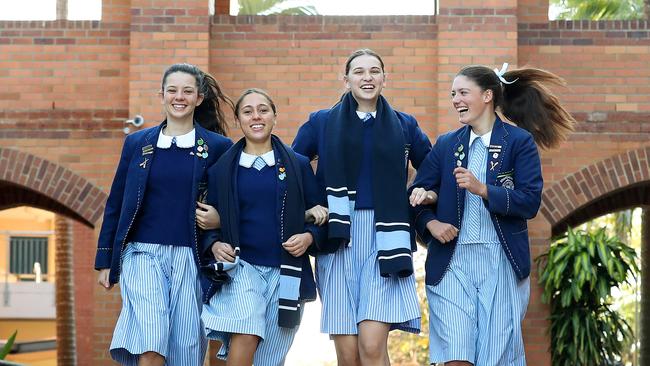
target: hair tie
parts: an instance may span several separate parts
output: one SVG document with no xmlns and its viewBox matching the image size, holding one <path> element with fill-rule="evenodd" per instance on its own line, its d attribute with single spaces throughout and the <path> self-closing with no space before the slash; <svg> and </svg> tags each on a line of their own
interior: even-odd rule
<svg viewBox="0 0 650 366">
<path fill-rule="evenodd" d="M 498 68 L 494 68 L 494 71 L 497 76 L 502 83 L 507 84 L 512 84 L 518 80 L 518 78 L 510 82 L 506 80 L 503 76 L 506 72 L 509 64 L 504 62 L 500 71 Z"/>
</svg>

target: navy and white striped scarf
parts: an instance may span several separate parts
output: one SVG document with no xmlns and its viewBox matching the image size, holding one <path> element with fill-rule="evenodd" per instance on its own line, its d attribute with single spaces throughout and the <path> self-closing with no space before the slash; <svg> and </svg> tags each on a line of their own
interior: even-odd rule
<svg viewBox="0 0 650 366">
<path fill-rule="evenodd" d="M 239 162 L 239 158 L 245 145 L 245 140 L 241 139 L 221 157 L 218 163 L 221 167 L 217 183 L 218 187 L 218 209 L 221 219 L 222 241 L 230 244 L 234 247 L 237 254 L 235 263 L 216 263 L 211 266 L 215 273 L 210 277 L 214 281 L 218 281 L 221 277 L 225 283 L 231 278 L 227 272 L 236 266 L 239 261 L 239 226 L 237 192 L 234 176 Z M 300 166 L 294 152 L 280 141 L 276 136 L 272 135 L 272 145 L 276 160 L 276 170 L 283 166 L 287 177 L 278 180 L 279 210 L 281 241 L 284 242 L 295 234 L 304 232 L 304 225 L 305 203 Z M 279 290 L 279 309 L 278 326 L 292 328 L 300 324 L 300 315 L 301 301 L 300 294 L 303 271 L 303 257 L 295 257 L 286 251 L 282 249 Z"/>
<path fill-rule="evenodd" d="M 410 233 L 408 201 L 406 188 L 407 178 L 407 169 L 405 159 L 405 150 L 406 142 L 401 124 L 396 113 L 381 95 L 377 102 L 376 120 L 373 129 L 372 161 L 373 167 L 372 187 L 378 262 L 381 276 L 386 277 L 394 276 L 405 277 L 413 274 Z M 330 112 L 326 127 L 326 149 L 325 173 L 326 189 L 329 212 L 329 239 L 345 245 L 350 244 L 350 216 L 354 209 L 354 203 L 362 156 L 362 122 L 356 113 L 358 104 L 351 94 L 347 93 L 342 99 Z"/>
</svg>

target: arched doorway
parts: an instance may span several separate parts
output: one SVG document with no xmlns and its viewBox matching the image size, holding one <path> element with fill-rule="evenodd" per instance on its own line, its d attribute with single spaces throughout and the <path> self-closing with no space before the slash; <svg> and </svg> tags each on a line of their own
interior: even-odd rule
<svg viewBox="0 0 650 366">
<path fill-rule="evenodd" d="M 95 312 L 103 310 L 95 308 L 99 300 L 95 292 L 93 262 L 96 247 L 94 229 L 102 214 L 107 196 L 102 190 L 83 177 L 62 166 L 26 152 L 7 148 L 0 148 L 0 210 L 23 206 L 36 208 L 48 211 L 56 215 L 53 231 L 56 238 L 56 269 L 57 356 L 60 364 L 74 364 L 75 357 L 78 365 L 97 364 L 94 360 L 93 343 L 107 341 L 97 336 L 96 327 Z M 105 295 L 110 302 L 119 302 L 119 294 L 115 292 Z M 10 285 L 5 282 L 5 289 Z"/>
<path fill-rule="evenodd" d="M 641 263 L 641 296 L 640 331 L 637 337 L 641 342 L 641 364 L 650 364 L 650 358 L 650 293 L 650 152 L 650 147 L 644 147 L 613 156 L 590 165 L 553 184 L 544 191 L 540 211 L 550 224 L 553 236 L 562 233 L 569 227 L 573 227 L 605 214 L 635 207 L 644 207 L 643 217 Z"/>
</svg>

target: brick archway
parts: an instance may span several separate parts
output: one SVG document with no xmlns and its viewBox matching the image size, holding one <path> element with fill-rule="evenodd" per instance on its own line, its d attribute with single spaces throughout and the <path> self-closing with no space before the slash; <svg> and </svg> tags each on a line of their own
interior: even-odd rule
<svg viewBox="0 0 650 366">
<path fill-rule="evenodd" d="M 107 196 L 108 195 L 94 184 L 81 176 L 62 166 L 26 152 L 8 148 L 0 148 L 0 185 L 3 189 L 0 195 L 0 209 L 9 208 L 19 203 L 41 208 L 68 216 L 78 220 L 93 228 L 102 215 Z M 12 187 L 20 189 L 5 189 L 8 187 Z"/>
<path fill-rule="evenodd" d="M 66 266 L 61 266 L 62 270 L 57 276 L 66 271 L 71 271 L 75 273 L 72 280 L 57 283 L 57 313 L 74 314 L 74 317 L 61 318 L 57 314 L 57 329 L 64 329 L 63 345 L 76 344 L 77 364 L 82 365 L 92 363 L 95 330 L 93 325 L 95 303 L 93 262 L 95 237 L 93 229 L 101 218 L 108 195 L 85 178 L 60 165 L 26 152 L 8 148 L 0 148 L 0 210 L 20 206 L 31 206 L 72 218 L 65 227 L 71 229 L 64 246 L 74 253 Z M 118 292 L 111 295 L 106 294 L 101 300 L 115 302 L 118 297 Z M 59 356 L 69 355 L 71 349 L 58 349 Z M 60 249 L 57 245 L 57 259 L 60 259 Z M 76 341 L 69 338 L 73 333 Z"/>
<path fill-rule="evenodd" d="M 567 226 L 575 226 L 601 215 L 618 210 L 643 205 L 650 205 L 650 147 L 643 147 L 596 162 L 568 176 L 545 189 L 543 193 L 540 211 L 551 225 L 554 235 L 565 230 Z"/>
</svg>

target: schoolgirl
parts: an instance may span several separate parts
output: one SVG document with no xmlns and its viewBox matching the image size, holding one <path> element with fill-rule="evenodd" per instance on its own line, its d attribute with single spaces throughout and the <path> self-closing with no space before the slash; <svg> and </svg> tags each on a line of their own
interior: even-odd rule
<svg viewBox="0 0 650 366">
<path fill-rule="evenodd" d="M 208 203 L 217 209 L 221 226 L 219 230 L 207 230 L 202 238 L 205 267 L 202 281 L 204 306 L 202 316 L 208 337 L 223 342 L 218 357 L 227 359 L 227 365 L 279 366 L 283 364 L 298 328 L 304 303 L 315 299 L 316 293 L 312 270 L 307 252 L 318 245 L 319 237 L 323 236 L 323 229 L 313 224 L 305 224 L 306 209 L 316 206 L 324 195 L 319 190 L 308 159 L 295 153 L 272 133 L 277 117 L 276 106 L 267 93 L 258 89 L 247 89 L 235 104 L 236 118 L 244 135 L 209 171 L 208 188 Z M 315 220 L 324 223 L 325 214 Z"/>
<path fill-rule="evenodd" d="M 214 78 L 190 64 L 174 64 L 166 70 L 162 78 L 161 101 L 166 119 L 158 126 L 145 129 L 127 136 L 105 208 L 103 223 L 99 236 L 95 267 L 99 272 L 98 283 L 108 290 L 121 279 L 122 309 L 117 322 L 110 348 L 112 358 L 123 365 L 202 365 L 207 344 L 200 317 L 201 303 L 197 269 L 199 260 L 195 214 L 195 203 L 206 186 L 207 170 L 233 143 L 225 137 L 225 121 L 221 108 L 224 103 L 232 107 L 232 102 L 223 94 Z"/>
<path fill-rule="evenodd" d="M 412 116 L 394 110 L 381 94 L 385 85 L 386 75 L 381 57 L 370 49 L 361 49 L 352 53 L 346 62 L 344 80 L 347 91 L 333 108 L 315 112 L 299 130 L 293 145 L 296 151 L 312 159 L 318 157 L 317 178 L 321 189 L 326 192 L 329 211 L 328 241 L 316 259 L 316 267 L 318 288 L 323 304 L 321 331 L 330 334 L 334 341 L 339 365 L 388 365 L 387 338 L 390 330 L 395 329 L 418 333 L 420 328 L 420 317 L 411 257 L 414 241 L 409 223 L 408 197 L 406 190 L 408 160 L 417 169 L 430 149 L 430 143 Z"/>
<path fill-rule="evenodd" d="M 508 71 L 505 63 L 501 70 L 480 66 L 466 66 L 455 77 L 451 91 L 452 104 L 463 127 L 440 137 L 418 171 L 411 190 L 410 202 L 415 207 L 416 225 L 419 235 L 428 246 L 426 265 L 426 279 L 430 316 L 430 357 L 432 363 L 443 362 L 447 365 L 477 365 L 481 366 L 526 365 L 521 328 L 529 298 L 529 274 L 531 265 L 527 221 L 536 215 L 540 205 L 543 182 L 537 144 L 545 148 L 556 146 L 572 129 L 574 121 L 547 87 L 551 85 L 563 85 L 563 80 L 554 74 L 538 69 L 523 69 Z M 497 110 L 512 123 L 505 122 L 496 114 Z"/>
</svg>

